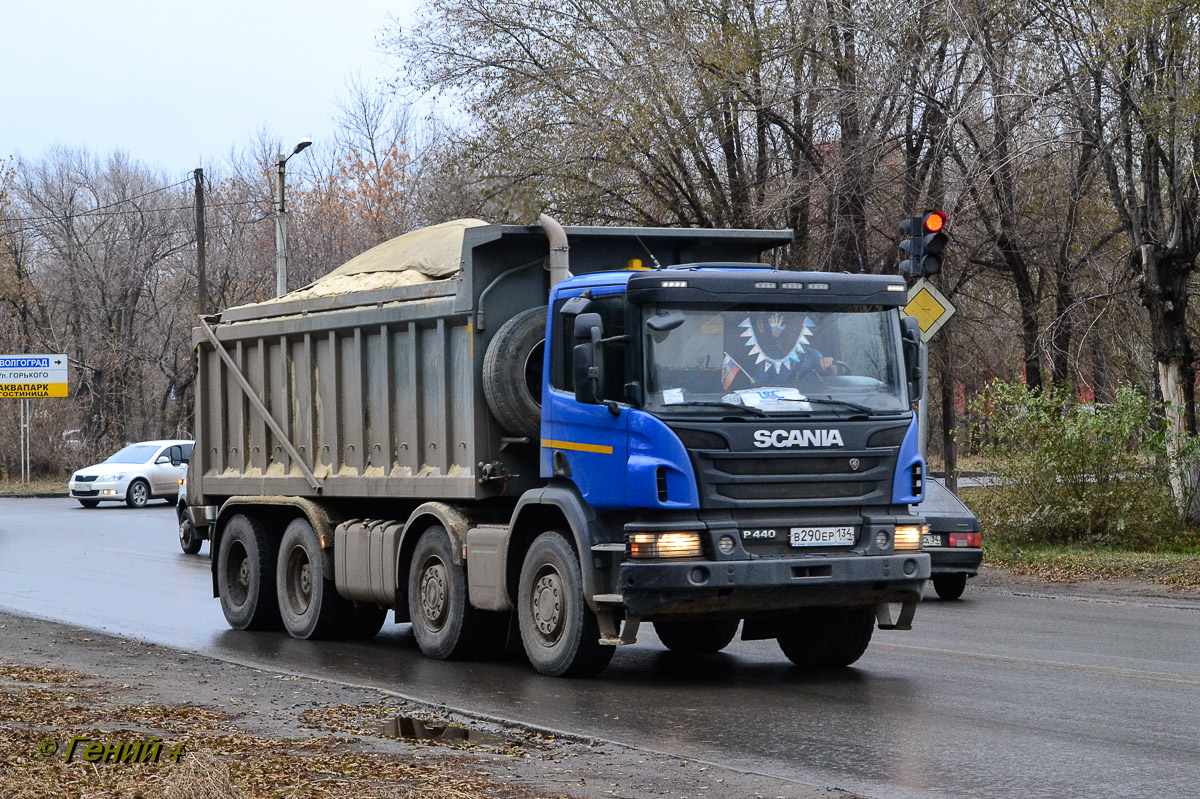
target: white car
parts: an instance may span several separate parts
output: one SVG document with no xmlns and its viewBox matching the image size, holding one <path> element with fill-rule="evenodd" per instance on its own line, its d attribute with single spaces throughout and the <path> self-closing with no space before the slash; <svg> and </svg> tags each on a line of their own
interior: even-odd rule
<svg viewBox="0 0 1200 799">
<path fill-rule="evenodd" d="M 160 440 L 129 444 L 102 463 L 75 471 L 69 482 L 70 495 L 75 498 L 86 508 L 94 508 L 102 501 L 124 501 L 130 508 L 144 507 L 151 498 L 162 498 L 174 502 L 178 494 L 180 478 L 185 476 L 194 442 L 189 440 Z"/>
</svg>

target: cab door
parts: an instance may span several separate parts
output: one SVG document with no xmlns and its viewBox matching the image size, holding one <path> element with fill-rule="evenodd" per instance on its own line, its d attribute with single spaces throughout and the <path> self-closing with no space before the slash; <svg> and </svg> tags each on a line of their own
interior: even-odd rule
<svg viewBox="0 0 1200 799">
<path fill-rule="evenodd" d="M 543 400 L 542 457 L 544 476 L 565 476 L 573 482 L 589 505 L 597 509 L 623 507 L 627 505 L 628 405 L 618 404 L 615 415 L 608 406 L 580 403 L 575 399 L 573 366 L 574 331 L 561 314 L 561 302 L 557 302 L 550 322 L 552 347 L 547 348 L 549 388 Z M 606 338 L 625 333 L 625 296 L 620 287 L 595 288 L 590 311 L 600 314 Z M 623 399 L 625 376 L 625 348 L 619 344 L 605 344 L 605 371 L 604 398 L 620 403 Z"/>
</svg>

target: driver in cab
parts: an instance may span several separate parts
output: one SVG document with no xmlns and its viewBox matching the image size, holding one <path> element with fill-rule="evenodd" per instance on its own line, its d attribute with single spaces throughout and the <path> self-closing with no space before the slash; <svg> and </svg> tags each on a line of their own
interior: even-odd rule
<svg viewBox="0 0 1200 799">
<path fill-rule="evenodd" d="M 804 313 L 776 311 L 750 314 L 731 330 L 728 324 L 725 331 L 725 351 L 722 366 L 722 388 L 726 391 L 757 387 L 794 385 L 805 378 L 815 375 L 819 378 L 838 374 L 838 367 L 834 358 L 824 354 L 811 343 L 817 326 L 810 316 Z"/>
</svg>

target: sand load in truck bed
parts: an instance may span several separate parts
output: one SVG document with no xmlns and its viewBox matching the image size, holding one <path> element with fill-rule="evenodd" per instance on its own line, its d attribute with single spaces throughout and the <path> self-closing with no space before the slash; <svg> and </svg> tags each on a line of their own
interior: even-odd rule
<svg viewBox="0 0 1200 799">
<path fill-rule="evenodd" d="M 460 272 L 463 249 L 463 237 L 466 229 L 486 225 L 482 220 L 467 218 L 419 229 L 385 242 L 357 256 L 316 281 L 282 296 L 253 304 L 261 306 L 311 298 L 332 296 L 419 284 L 450 277 Z"/>
</svg>

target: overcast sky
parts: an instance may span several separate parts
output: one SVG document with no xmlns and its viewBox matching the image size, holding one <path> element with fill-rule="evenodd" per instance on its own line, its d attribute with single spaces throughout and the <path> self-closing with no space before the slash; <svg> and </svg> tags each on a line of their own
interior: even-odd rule
<svg viewBox="0 0 1200 799">
<path fill-rule="evenodd" d="M 100 157 L 120 148 L 138 160 L 180 179 L 197 166 L 217 165 L 233 147 L 244 148 L 264 125 L 286 144 L 307 136 L 317 141 L 332 134 L 336 100 L 351 75 L 360 73 L 365 84 L 396 77 L 396 63 L 379 52 L 377 40 L 390 15 L 408 23 L 419 0 L 291 0 L 206 0 L 188 3 L 166 0 L 2 0 L 3 43 L 0 47 L 0 160 L 15 155 L 36 160 L 53 144 L 87 148 Z"/>
</svg>

